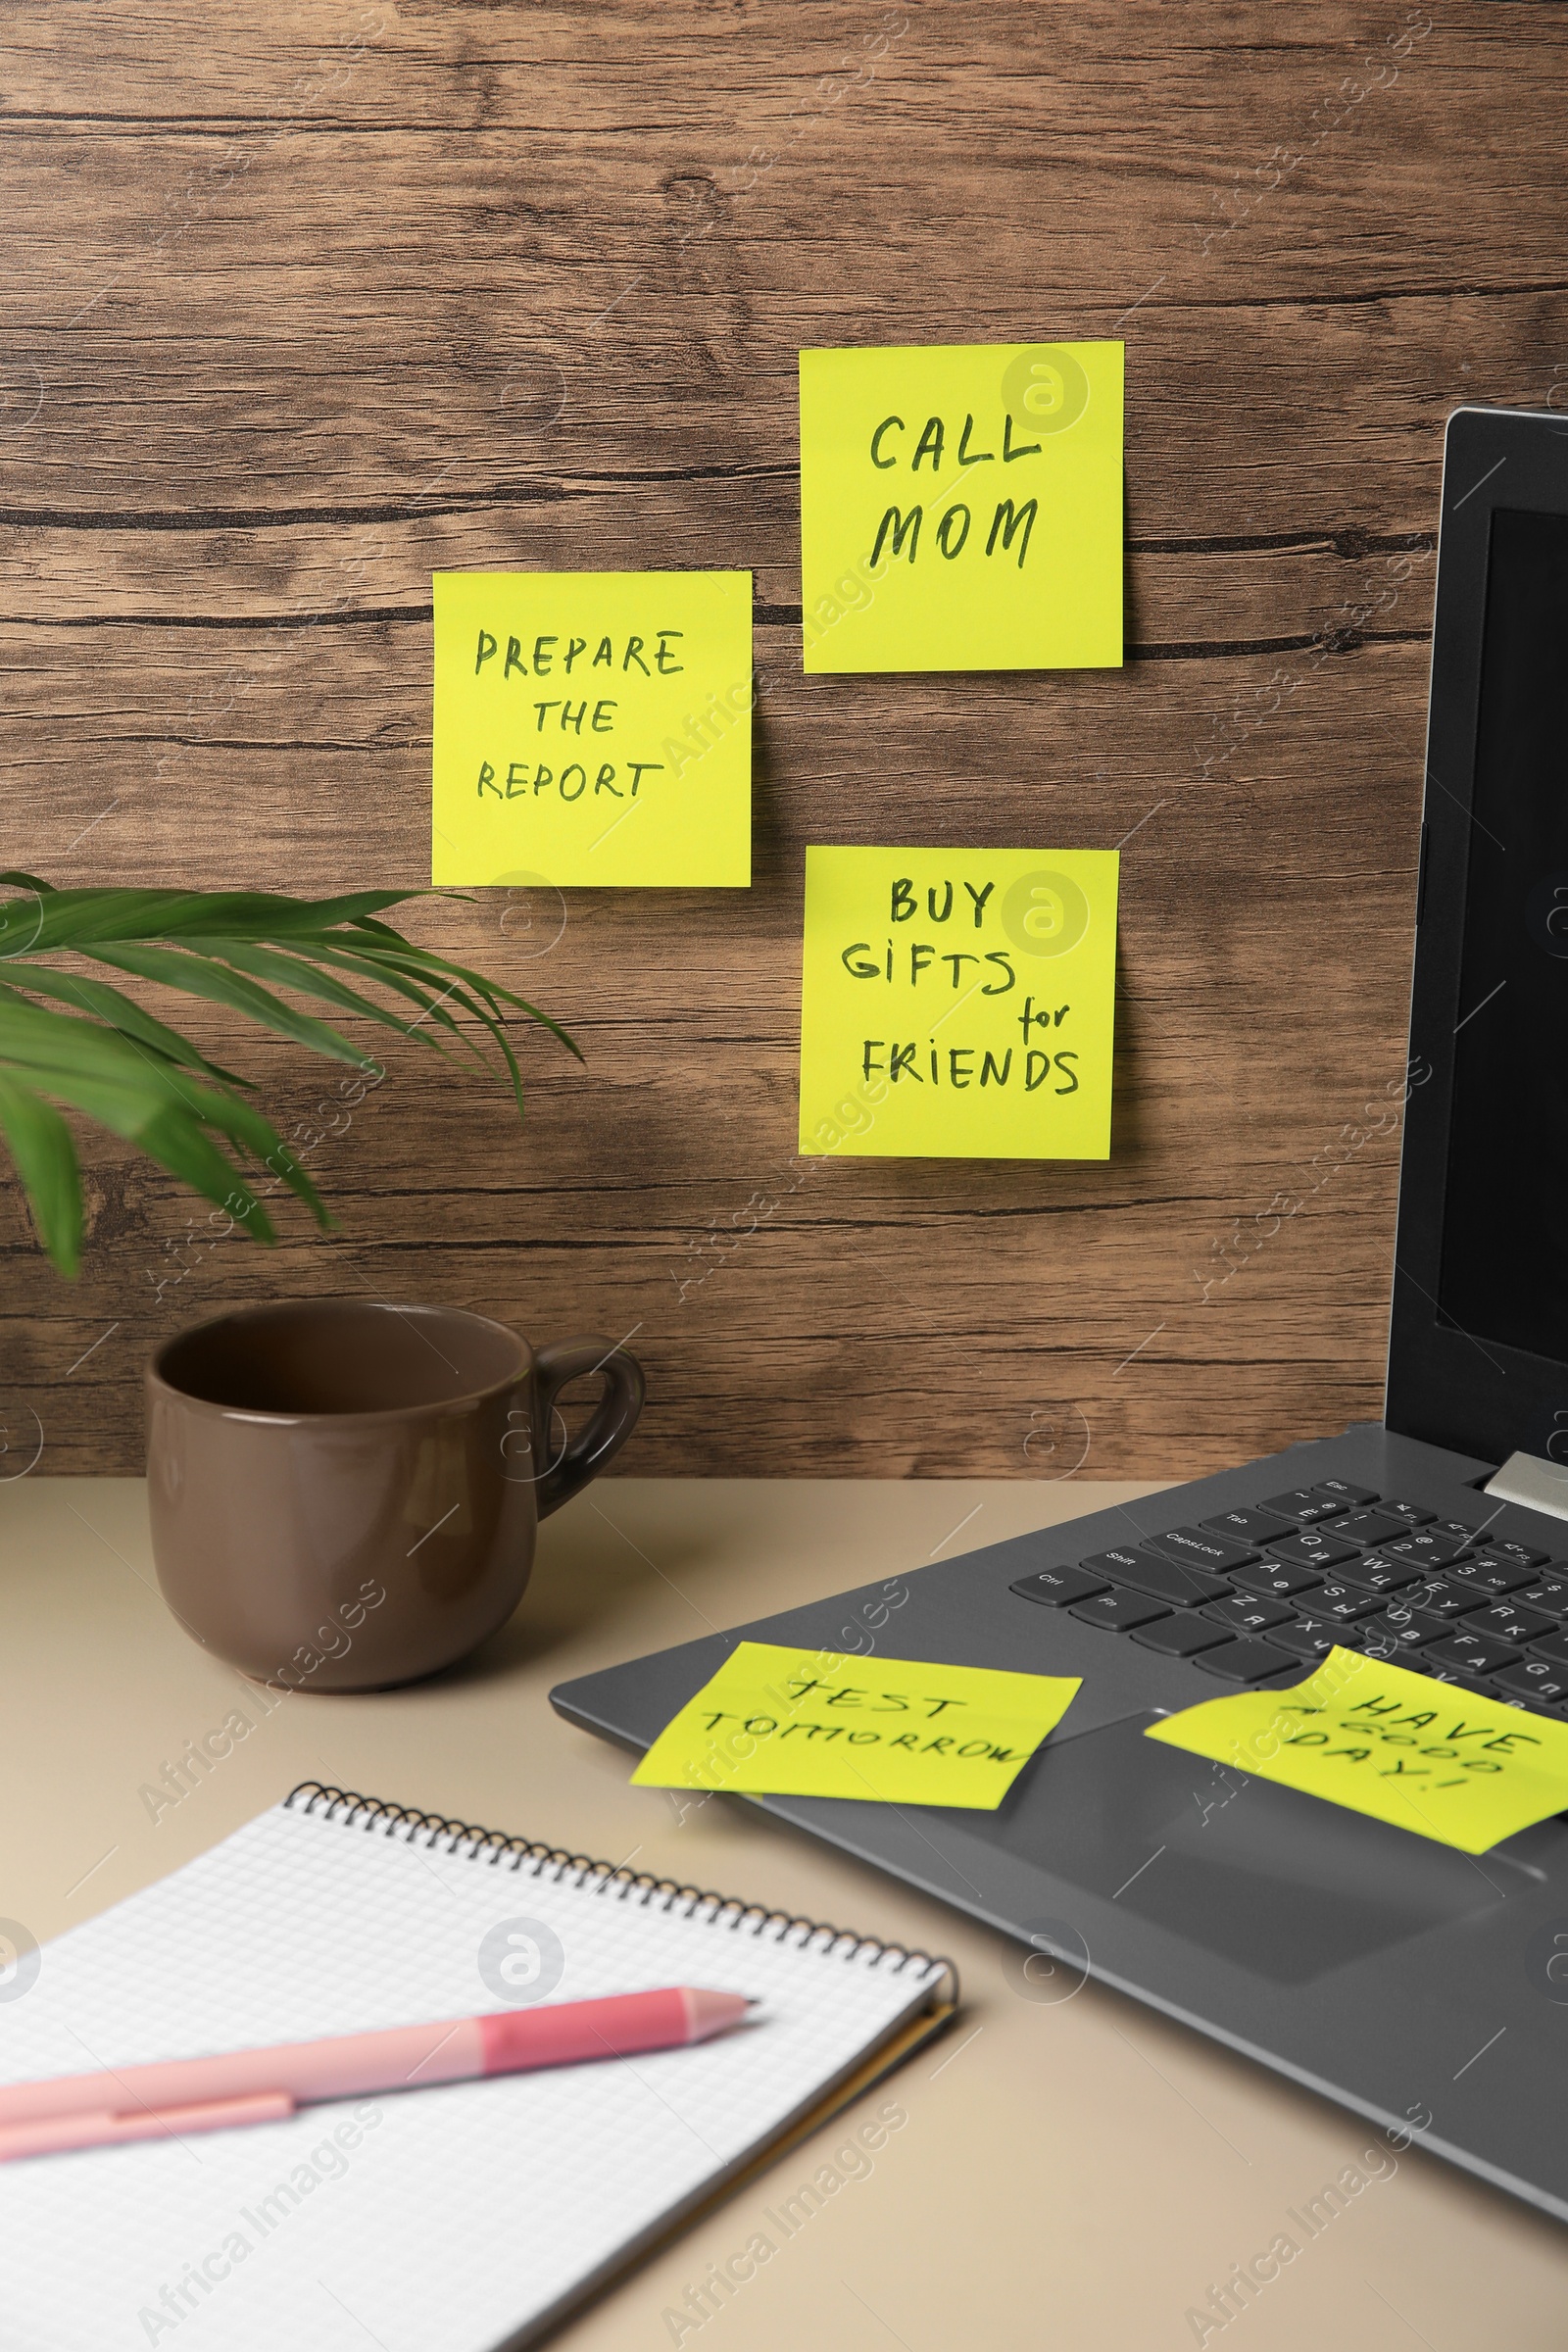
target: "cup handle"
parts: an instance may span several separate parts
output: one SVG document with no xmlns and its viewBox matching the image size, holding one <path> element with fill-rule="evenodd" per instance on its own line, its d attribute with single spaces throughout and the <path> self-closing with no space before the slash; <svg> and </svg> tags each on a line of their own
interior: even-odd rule
<svg viewBox="0 0 1568 2352">
<path fill-rule="evenodd" d="M 551 1343 L 537 1349 L 534 1360 L 535 1419 L 546 1467 L 537 1483 L 537 1514 L 542 1520 L 589 1484 L 618 1451 L 636 1425 L 646 1394 L 642 1366 L 623 1348 L 603 1338 L 590 1336 Z M 553 1407 L 560 1392 L 573 1381 L 596 1374 L 604 1376 L 605 1392 L 586 1425 L 566 1446 L 559 1459 L 551 1460 L 550 1433 Z"/>
</svg>

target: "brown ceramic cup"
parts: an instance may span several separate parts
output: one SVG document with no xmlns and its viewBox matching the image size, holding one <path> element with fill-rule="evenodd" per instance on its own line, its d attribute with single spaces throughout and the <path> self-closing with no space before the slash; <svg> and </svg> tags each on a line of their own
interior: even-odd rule
<svg viewBox="0 0 1568 2352">
<path fill-rule="evenodd" d="M 506 1326 L 465 1309 L 324 1300 L 246 1308 L 186 1331 L 163 1347 L 147 1373 L 149 1488 L 154 1557 L 163 1595 L 191 1636 L 251 1677 L 297 1690 L 342 1691 L 381 1689 L 424 1677 L 460 1659 L 504 1623 L 523 1594 L 532 1568 L 537 1523 L 585 1486 L 616 1453 L 637 1421 L 645 1387 L 637 1361 L 605 1338 L 568 1339 L 535 1349 Z M 585 1428 L 568 1440 L 554 1405 L 563 1387 L 596 1374 L 605 1390 Z"/>
</svg>

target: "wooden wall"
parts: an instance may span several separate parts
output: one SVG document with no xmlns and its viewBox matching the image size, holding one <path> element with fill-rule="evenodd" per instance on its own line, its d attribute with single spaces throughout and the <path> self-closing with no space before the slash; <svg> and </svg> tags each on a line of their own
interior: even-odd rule
<svg viewBox="0 0 1568 2352">
<path fill-rule="evenodd" d="M 311 1161 L 343 1222 L 326 1243 L 296 1218 L 275 1254 L 213 1238 L 204 1209 L 99 1135 L 87 1139 L 96 1228 L 83 1280 L 66 1289 L 36 1256 L 14 1186 L 0 1194 L 0 1337 L 9 1465 L 74 1471 L 137 1465 L 140 1361 L 177 1324 L 255 1297 L 345 1292 L 472 1302 L 543 1336 L 584 1326 L 636 1337 L 653 1400 L 624 1467 L 649 1472 L 1179 1476 L 1380 1410 L 1443 418 L 1461 400 L 1568 406 L 1567 21 L 1555 6 L 1036 0 L 305 0 L 302 6 L 46 4 L 5 10 L 6 311 L 0 437 L 4 783 L 1 858 L 56 880 L 416 887 L 427 873 L 432 567 L 752 566 L 760 678 L 756 887 L 742 893 L 497 894 L 413 911 L 416 935 L 536 995 L 583 1043 L 586 1071 L 542 1039 L 528 1049 L 528 1119 L 414 1049 Z M 1128 341 L 1128 664 L 1120 673 L 804 679 L 799 659 L 795 354 L 803 344 L 1110 336 Z M 1123 847 L 1117 1112 L 1109 1166 L 796 1159 L 793 1139 L 803 847 L 816 840 Z M 309 1139 L 331 1068 L 201 1022 Z"/>
</svg>

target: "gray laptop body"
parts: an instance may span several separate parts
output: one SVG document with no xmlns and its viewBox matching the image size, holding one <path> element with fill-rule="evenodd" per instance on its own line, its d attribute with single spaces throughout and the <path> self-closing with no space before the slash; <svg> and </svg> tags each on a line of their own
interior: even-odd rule
<svg viewBox="0 0 1568 2352">
<path fill-rule="evenodd" d="M 1458 1709 L 1479 1692 L 1568 1722 L 1568 439 L 1559 417 L 1467 409 L 1449 419 L 1393 1326 L 1385 1421 L 694 1642 L 559 1687 L 553 1701 L 565 1718 L 633 1749 L 644 1749 L 740 1640 L 1083 1677 L 1071 1708 L 995 1813 L 781 1797 L 751 1801 L 1034 1947 L 1025 1989 L 1059 1998 L 1087 1975 L 1114 1986 L 1568 2220 L 1568 1820 L 1548 1820 L 1476 1858 L 1143 1738 L 1149 1722 L 1236 1687 L 1284 1688 L 1305 1676 L 1328 1638 L 1438 1676 Z"/>
</svg>

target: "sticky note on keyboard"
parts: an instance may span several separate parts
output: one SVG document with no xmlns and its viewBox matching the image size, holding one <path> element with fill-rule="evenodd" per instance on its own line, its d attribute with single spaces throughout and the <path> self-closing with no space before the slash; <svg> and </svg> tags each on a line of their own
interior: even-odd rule
<svg viewBox="0 0 1568 2352">
<path fill-rule="evenodd" d="M 751 878 L 752 584 L 750 572 L 514 572 L 436 573 L 431 876 L 436 885 L 748 886 Z"/>
<path fill-rule="evenodd" d="M 1031 1755 L 1067 1710 L 1080 1680 L 744 1642 L 661 1734 L 631 1778 L 639 1785 L 716 1792 L 794 1794 L 995 1810 Z"/>
<path fill-rule="evenodd" d="M 1123 660 L 1123 344 L 1104 342 L 808 350 L 800 354 L 802 550 L 804 667 L 809 672 L 878 672 L 1118 666 Z"/>
<path fill-rule="evenodd" d="M 807 848 L 799 1136 L 800 1153 L 921 1157 L 1105 1159 L 1110 1146 L 1118 856 L 1114 851 Z"/>
<path fill-rule="evenodd" d="M 1298 1686 L 1209 1699 L 1149 1728 L 1147 1737 L 1308 1793 L 1476 1855 L 1529 1825 L 1568 1809 L 1568 1725 L 1471 1694 L 1410 1670 L 1334 1647 L 1319 1669 Z"/>
</svg>

